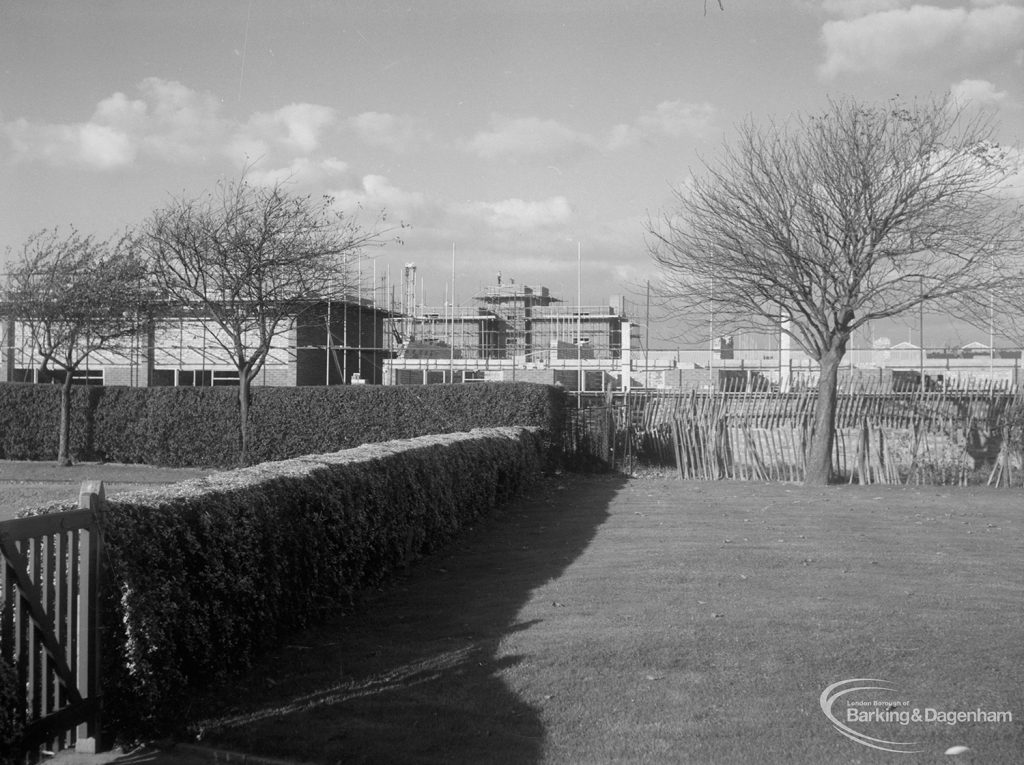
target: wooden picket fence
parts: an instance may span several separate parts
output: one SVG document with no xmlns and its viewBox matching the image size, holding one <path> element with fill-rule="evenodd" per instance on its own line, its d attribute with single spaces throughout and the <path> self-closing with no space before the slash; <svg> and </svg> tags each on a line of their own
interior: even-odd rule
<svg viewBox="0 0 1024 765">
<path fill-rule="evenodd" d="M 80 752 L 95 752 L 99 735 L 100 635 L 98 601 L 101 547 L 100 516 L 103 500 L 103 483 L 88 481 L 82 484 L 78 510 L 0 521 L 0 655 L 15 668 L 22 697 L 21 711 L 23 730 L 18 748 L 34 760 L 44 753 L 73 748 Z"/>
<path fill-rule="evenodd" d="M 627 473 L 637 466 L 676 467 L 682 479 L 803 480 L 816 394 L 806 390 L 797 392 L 724 392 L 720 391 L 648 392 L 627 395 L 594 409 L 602 414 L 581 412 L 573 422 L 579 432 L 574 442 L 591 448 L 591 456 Z M 955 484 L 986 482 L 990 485 L 1010 485 L 1023 477 L 1021 457 L 1011 446 L 1012 415 L 1024 405 L 1021 391 L 1008 384 L 901 393 L 860 381 L 854 389 L 839 391 L 833 457 L 834 474 L 849 482 Z"/>
<path fill-rule="evenodd" d="M 1022 403 L 1018 390 L 992 386 L 983 390 L 950 390 L 896 394 L 879 388 L 842 393 L 838 398 L 833 463 L 834 474 L 852 483 L 892 483 L 963 484 L 979 480 L 978 471 L 990 467 L 989 484 L 1012 483 L 1014 468 L 1020 469 L 1020 456 L 1009 449 L 1008 415 Z M 671 422 L 678 470 L 684 478 L 759 480 L 803 480 L 816 398 L 815 392 L 786 393 L 764 392 L 691 397 L 687 407 L 679 410 Z"/>
</svg>

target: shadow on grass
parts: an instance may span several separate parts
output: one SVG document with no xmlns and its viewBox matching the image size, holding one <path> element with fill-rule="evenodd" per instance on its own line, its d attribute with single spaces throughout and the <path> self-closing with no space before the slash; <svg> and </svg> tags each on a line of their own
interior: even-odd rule
<svg viewBox="0 0 1024 765">
<path fill-rule="evenodd" d="M 529 763 L 542 759 L 545 732 L 538 707 L 510 691 L 499 675 L 514 670 L 518 657 L 497 658 L 501 639 L 532 624 L 518 622 L 518 615 L 534 589 L 557 577 L 586 549 L 625 478 L 570 475 L 543 482 L 527 497 L 493 513 L 446 548 L 392 577 L 383 588 L 364 594 L 353 611 L 296 637 L 246 678 L 197 701 L 189 714 L 193 732 L 203 744 L 261 754 L 324 762 L 488 762 Z"/>
</svg>

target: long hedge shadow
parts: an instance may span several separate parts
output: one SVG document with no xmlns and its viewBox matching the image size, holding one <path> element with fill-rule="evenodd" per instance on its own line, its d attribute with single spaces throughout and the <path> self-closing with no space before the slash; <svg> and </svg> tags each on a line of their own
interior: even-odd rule
<svg viewBox="0 0 1024 765">
<path fill-rule="evenodd" d="M 530 763 L 542 759 L 545 732 L 539 709 L 513 693 L 498 675 L 518 663 L 516 657 L 497 658 L 503 637 L 531 626 L 517 616 L 535 588 L 559 576 L 586 548 L 607 516 L 610 503 L 626 479 L 620 477 L 570 475 L 544 481 L 527 497 L 496 511 L 459 537 L 445 550 L 423 559 L 392 578 L 383 588 L 363 594 L 353 611 L 303 633 L 262 662 L 250 675 L 199 699 L 188 713 L 192 734 L 205 744 L 259 754 L 322 762 L 392 763 L 397 762 Z"/>
</svg>

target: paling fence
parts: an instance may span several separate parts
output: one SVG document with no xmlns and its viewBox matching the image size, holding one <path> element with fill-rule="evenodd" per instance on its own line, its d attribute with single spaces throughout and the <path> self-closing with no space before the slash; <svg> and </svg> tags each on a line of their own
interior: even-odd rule
<svg viewBox="0 0 1024 765">
<path fill-rule="evenodd" d="M 604 400 L 570 414 L 566 448 L 578 464 L 632 471 L 642 467 L 673 467 L 686 479 L 803 480 L 816 398 L 814 391 L 797 392 L 731 392 L 711 391 L 630 393 L 613 400 Z M 858 483 L 884 483 L 1021 485 L 1023 478 L 1019 414 L 1024 406 L 1024 395 L 1010 383 L 934 391 L 896 393 L 882 384 L 866 385 L 860 380 L 856 389 L 838 392 L 833 468 L 838 479 Z"/>
</svg>

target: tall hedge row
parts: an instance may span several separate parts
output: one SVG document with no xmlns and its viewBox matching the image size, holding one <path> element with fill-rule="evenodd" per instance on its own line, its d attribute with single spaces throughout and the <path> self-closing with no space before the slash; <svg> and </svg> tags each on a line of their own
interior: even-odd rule
<svg viewBox="0 0 1024 765">
<path fill-rule="evenodd" d="M 23 721 L 19 708 L 23 703 L 18 692 L 18 678 L 16 669 L 4 656 L 0 655 L 0 765 L 15 765 L 19 760 L 15 747 L 22 733 Z"/>
<path fill-rule="evenodd" d="M 60 392 L 58 386 L 8 383 L 0 383 L 0 459 L 51 460 L 56 458 L 58 443 L 59 407 Z M 88 456 L 91 451 L 90 439 L 95 434 L 93 416 L 102 388 L 74 388 L 72 392 L 71 454 Z"/>
<path fill-rule="evenodd" d="M 565 411 L 564 393 L 556 387 L 525 383 L 417 386 L 345 386 L 254 389 L 250 414 L 251 462 L 287 459 L 304 454 L 329 452 L 374 442 L 432 434 L 467 431 L 479 427 L 527 426 L 545 429 L 553 444 L 559 442 Z M 228 466 L 238 464 L 239 436 L 237 388 L 146 388 L 104 387 L 74 389 L 71 453 L 79 461 L 108 461 L 173 466 Z M 0 459 L 51 460 L 56 455 L 59 392 L 55 386 L 0 383 Z"/>
<path fill-rule="evenodd" d="M 188 690 L 248 667 L 255 656 L 325 612 L 347 604 L 356 589 L 378 581 L 391 570 L 440 545 L 468 523 L 519 492 L 534 479 L 542 465 L 543 439 L 539 429 L 501 428 L 368 445 L 345 451 L 263 464 L 108 500 L 103 519 L 106 569 L 103 592 L 104 716 L 121 736 L 149 736 L 175 731 Z M 56 505 L 39 512 L 67 509 Z"/>
</svg>

